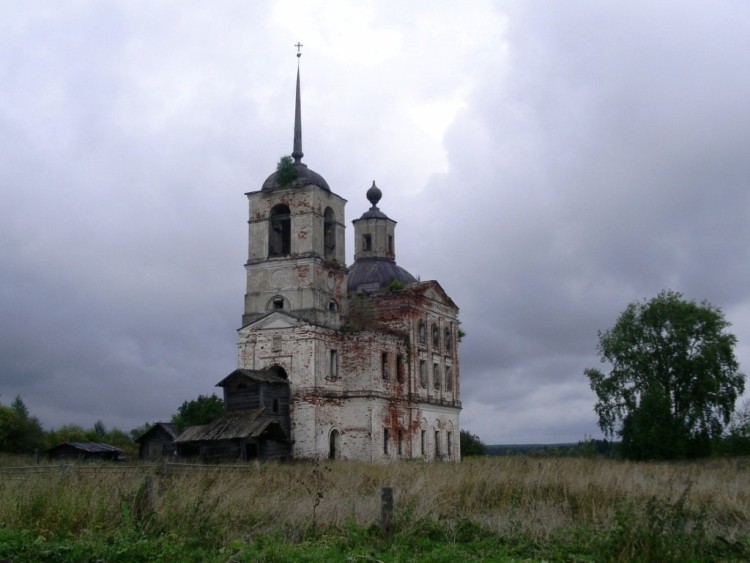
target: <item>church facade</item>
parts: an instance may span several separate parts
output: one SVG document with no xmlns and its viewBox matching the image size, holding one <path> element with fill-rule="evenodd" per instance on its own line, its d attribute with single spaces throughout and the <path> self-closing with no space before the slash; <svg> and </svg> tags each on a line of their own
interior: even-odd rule
<svg viewBox="0 0 750 563">
<path fill-rule="evenodd" d="M 395 222 L 377 207 L 383 194 L 374 183 L 365 194 L 371 206 L 354 222 L 354 263 L 347 267 L 345 256 L 345 200 L 331 190 L 324 178 L 303 164 L 298 70 L 293 152 L 292 159 L 267 178 L 259 190 L 246 193 L 249 204 L 249 235 L 246 294 L 238 345 L 238 371 L 247 374 L 268 374 L 275 381 L 288 381 L 288 393 L 272 404 L 260 406 L 289 418 L 284 425 L 289 456 L 296 458 L 334 458 L 379 461 L 405 459 L 460 461 L 459 431 L 460 389 L 458 308 L 437 281 L 419 281 L 396 263 Z M 232 387 L 224 386 L 225 400 L 231 400 Z"/>
</svg>

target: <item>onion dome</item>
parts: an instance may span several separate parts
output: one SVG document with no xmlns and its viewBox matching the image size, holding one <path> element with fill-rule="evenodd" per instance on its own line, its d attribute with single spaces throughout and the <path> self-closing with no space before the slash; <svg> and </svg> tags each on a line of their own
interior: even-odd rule
<svg viewBox="0 0 750 563">
<path fill-rule="evenodd" d="M 368 293 L 375 292 L 388 287 L 394 282 L 405 285 L 416 283 L 417 279 L 407 271 L 396 264 L 394 260 L 383 258 L 364 258 L 356 261 L 349 269 L 347 288 L 349 292 L 363 291 Z"/>
</svg>

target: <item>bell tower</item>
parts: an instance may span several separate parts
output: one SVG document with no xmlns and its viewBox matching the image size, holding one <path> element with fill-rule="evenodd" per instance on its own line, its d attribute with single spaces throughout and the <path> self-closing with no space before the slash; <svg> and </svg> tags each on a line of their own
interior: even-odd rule
<svg viewBox="0 0 750 563">
<path fill-rule="evenodd" d="M 301 117 L 299 56 L 298 52 L 293 149 L 291 157 L 283 157 L 276 171 L 265 180 L 260 190 L 246 193 L 249 203 L 249 236 L 248 259 L 246 264 L 247 284 L 242 322 L 244 326 L 273 310 L 281 310 L 306 321 L 336 329 L 347 314 L 347 270 L 345 264 L 345 200 L 332 192 L 324 178 L 303 164 Z"/>
</svg>

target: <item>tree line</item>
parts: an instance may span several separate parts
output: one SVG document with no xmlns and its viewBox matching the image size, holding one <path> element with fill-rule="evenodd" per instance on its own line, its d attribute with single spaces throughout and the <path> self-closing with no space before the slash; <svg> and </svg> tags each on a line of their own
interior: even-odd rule
<svg viewBox="0 0 750 563">
<path fill-rule="evenodd" d="M 745 391 L 745 379 L 734 353 L 737 339 L 728 329 L 730 325 L 720 309 L 707 302 L 687 301 L 679 292 L 663 291 L 653 299 L 629 304 L 610 329 L 598 333 L 597 351 L 606 369 L 588 368 L 584 372 L 597 399 L 593 409 L 606 440 L 585 440 L 564 452 L 642 460 L 690 459 L 717 455 L 750 455 L 750 400 L 735 411 L 737 401 Z M 36 417 L 31 416 L 18 395 L 9 407 L 0 405 L 0 451 L 19 453 L 46 448 L 68 441 L 88 441 L 105 442 L 126 450 L 132 449 L 133 440 L 152 426 L 147 423 L 126 433 L 116 428 L 109 430 L 98 420 L 91 429 L 70 425 L 46 432 Z M 189 426 L 211 422 L 223 412 L 223 401 L 215 395 L 201 396 L 192 401 L 185 401 L 171 419 L 178 432 Z M 486 455 L 489 451 L 477 436 L 463 429 L 460 433 L 462 456 Z"/>
<path fill-rule="evenodd" d="M 135 440 L 154 425 L 148 422 L 134 428 L 127 432 L 115 427 L 108 429 L 102 420 L 98 420 L 89 428 L 73 424 L 65 425 L 55 429 L 45 430 L 38 418 L 32 415 L 19 394 L 8 406 L 0 404 L 0 452 L 21 454 L 32 453 L 36 450 L 42 451 L 66 442 L 92 442 L 105 443 L 119 448 L 131 453 L 135 453 Z M 214 394 L 210 395 L 201 395 L 196 399 L 184 402 L 171 417 L 170 421 L 179 432 L 192 425 L 205 424 L 213 420 L 223 412 L 223 401 Z"/>
</svg>

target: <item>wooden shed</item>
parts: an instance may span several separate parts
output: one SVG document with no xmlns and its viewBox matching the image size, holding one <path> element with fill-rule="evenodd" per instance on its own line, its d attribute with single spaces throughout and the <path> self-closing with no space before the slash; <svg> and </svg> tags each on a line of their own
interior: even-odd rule
<svg viewBox="0 0 750 563">
<path fill-rule="evenodd" d="M 289 411 L 289 383 L 283 375 L 273 370 L 255 370 L 237 369 L 218 383 L 224 390 L 225 413 L 209 424 L 189 427 L 173 440 L 180 456 L 199 456 L 205 459 L 239 458 L 244 459 L 284 459 L 291 455 Z"/>
<path fill-rule="evenodd" d="M 50 459 L 87 460 L 97 459 L 106 460 L 117 461 L 122 454 L 124 454 L 124 450 L 107 444 L 91 442 L 66 442 L 50 448 L 46 452 Z"/>
<path fill-rule="evenodd" d="M 177 435 L 177 431 L 173 424 L 160 422 L 155 424 L 145 432 L 135 439 L 135 442 L 139 444 L 139 457 L 142 459 L 158 459 L 164 457 L 170 457 L 176 454 L 176 447 L 173 442 Z"/>
</svg>

